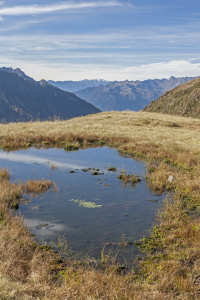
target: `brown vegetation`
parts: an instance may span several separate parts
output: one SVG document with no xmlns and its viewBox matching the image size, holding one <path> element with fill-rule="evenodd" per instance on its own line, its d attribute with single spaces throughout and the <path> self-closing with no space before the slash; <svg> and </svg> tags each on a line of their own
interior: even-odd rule
<svg viewBox="0 0 200 300">
<path fill-rule="evenodd" d="M 29 193 L 40 193 L 44 192 L 48 189 L 53 186 L 55 189 L 55 184 L 53 184 L 50 180 L 46 180 L 42 179 L 40 180 L 31 180 L 27 181 L 26 186 L 26 192 Z"/>
<path fill-rule="evenodd" d="M 3 180 L 8 180 L 10 176 L 8 170 L 4 168 L 5 169 L 0 169 L 0 178 L 1 182 Z"/>
<path fill-rule="evenodd" d="M 7 178 L 0 181 L 0 287 L 0 293 L 1 299 L 93 299 L 129 299 L 140 300 L 181 299 L 200 299 L 200 217 L 200 154 L 199 147 L 200 139 L 200 120 L 146 113 L 122 112 L 123 113 L 113 112 L 73 119 L 65 122 L 50 122 L 36 123 L 0 125 L 1 147 L 15 149 L 21 146 L 50 146 L 55 145 L 63 147 L 68 143 L 77 143 L 82 147 L 88 145 L 107 145 L 118 146 L 121 153 L 128 153 L 134 158 L 148 161 L 147 179 L 151 188 L 159 193 L 165 190 L 171 191 L 171 197 L 165 200 L 158 214 L 157 223 L 154 227 L 150 236 L 137 243 L 141 250 L 147 252 L 147 257 L 139 262 L 139 269 L 117 274 L 114 268 L 104 264 L 104 271 L 97 270 L 80 262 L 69 260 L 63 264 L 55 262 L 55 254 L 51 251 L 45 251 L 34 244 L 20 219 L 12 217 L 8 210 L 9 203 L 20 196 L 20 187 L 12 185 Z M 168 180 L 171 175 L 173 180 Z"/>
<path fill-rule="evenodd" d="M 167 114 L 183 116 L 198 118 L 200 118 L 200 104 L 199 106 L 200 99 L 200 79 L 199 77 L 187 83 L 178 86 L 172 90 L 166 92 L 155 101 L 150 102 L 150 104 L 143 109 L 143 111 L 160 113 Z"/>
<path fill-rule="evenodd" d="M 118 179 L 122 180 L 122 183 L 123 181 L 125 185 L 128 183 L 132 183 L 132 185 L 134 185 L 142 180 L 140 178 L 138 175 L 134 174 L 129 175 L 124 169 L 118 176 Z"/>
</svg>

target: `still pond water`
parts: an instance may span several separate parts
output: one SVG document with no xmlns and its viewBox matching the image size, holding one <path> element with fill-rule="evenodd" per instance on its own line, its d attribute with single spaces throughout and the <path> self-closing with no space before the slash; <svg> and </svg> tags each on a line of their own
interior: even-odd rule
<svg viewBox="0 0 200 300">
<path fill-rule="evenodd" d="M 155 220 L 156 210 L 160 207 L 163 196 L 157 195 L 149 190 L 145 178 L 145 164 L 128 157 L 120 155 L 116 149 L 105 147 L 100 148 L 90 148 L 71 152 L 67 152 L 62 149 L 32 149 L 7 152 L 0 150 L 0 168 L 6 167 L 11 173 L 11 181 L 21 180 L 25 181 L 29 179 L 49 179 L 57 184 L 59 191 L 57 192 L 48 191 L 44 194 L 34 198 L 29 204 L 21 204 L 17 213 L 23 216 L 27 226 L 37 239 L 48 244 L 51 242 L 57 243 L 60 237 L 64 237 L 67 241 L 72 253 L 78 253 L 83 256 L 88 254 L 92 257 L 99 258 L 102 249 L 105 245 L 110 243 L 111 246 L 106 245 L 105 249 L 111 249 L 118 254 L 119 260 L 123 263 L 133 260 L 139 253 L 133 244 L 124 248 L 118 245 L 122 240 L 134 242 L 134 240 L 140 239 L 148 234 Z M 142 177 L 142 181 L 134 185 L 128 184 L 124 186 L 121 180 L 118 179 L 118 175 L 123 169 L 130 174 L 134 173 Z M 95 176 L 91 174 L 93 170 L 85 172 L 81 169 L 94 168 L 99 169 L 99 172 L 104 174 Z M 118 168 L 116 172 L 107 171 L 110 166 Z M 58 169 L 51 170 L 52 163 Z M 69 173 L 72 169 L 76 173 Z M 23 198 L 29 198 L 25 194 Z"/>
</svg>

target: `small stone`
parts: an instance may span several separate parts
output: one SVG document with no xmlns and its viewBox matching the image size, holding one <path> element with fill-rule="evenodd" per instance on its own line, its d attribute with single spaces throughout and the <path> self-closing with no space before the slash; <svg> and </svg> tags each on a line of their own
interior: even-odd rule
<svg viewBox="0 0 200 300">
<path fill-rule="evenodd" d="M 174 180 L 174 176 L 172 174 L 170 177 L 169 175 L 168 182 L 170 182 L 170 183 Z"/>
</svg>

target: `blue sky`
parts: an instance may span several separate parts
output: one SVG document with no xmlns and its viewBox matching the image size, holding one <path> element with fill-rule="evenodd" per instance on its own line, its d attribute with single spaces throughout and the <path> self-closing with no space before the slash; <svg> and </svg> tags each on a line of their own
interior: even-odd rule
<svg viewBox="0 0 200 300">
<path fill-rule="evenodd" d="M 102 78 L 108 80 L 141 80 L 159 78 L 168 78 L 172 76 L 200 76 L 200 0 L 170 0 L 166 1 L 150 0 L 118 0 L 98 0 L 94 1 L 88 0 L 76 1 L 18 0 L 0 0 L 0 67 L 19 67 L 30 76 L 37 80 L 41 79 L 52 80 L 74 80 Z"/>
</svg>

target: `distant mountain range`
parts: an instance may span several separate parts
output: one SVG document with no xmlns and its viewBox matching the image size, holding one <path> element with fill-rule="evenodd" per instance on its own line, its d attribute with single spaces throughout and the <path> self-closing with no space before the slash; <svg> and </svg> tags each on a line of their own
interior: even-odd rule
<svg viewBox="0 0 200 300">
<path fill-rule="evenodd" d="M 148 112 L 153 112 L 167 114 L 190 117 L 200 118 L 200 77 L 199 77 L 189 82 L 184 84 L 183 84 L 165 93 L 160 97 L 156 100 L 152 102 L 146 107 L 142 110 Z"/>
<path fill-rule="evenodd" d="M 26 121 L 39 119 L 44 120 L 51 118 L 58 117 L 62 119 L 66 119 L 78 116 L 81 116 L 102 111 L 117 111 L 132 110 L 137 111 L 141 110 L 145 107 L 145 111 L 152 111 L 175 114 L 180 114 L 176 105 L 176 100 L 172 106 L 171 101 L 168 96 L 175 91 L 179 91 L 179 85 L 182 94 L 182 86 L 184 89 L 186 83 L 196 78 L 194 77 L 183 77 L 179 78 L 171 77 L 168 79 L 159 79 L 140 81 L 132 81 L 110 82 L 103 80 L 97 80 L 68 81 L 58 82 L 42 80 L 37 82 L 19 69 L 5 68 L 0 68 L 0 121 Z M 81 87 L 87 87 L 72 93 L 61 89 L 75 90 Z M 182 109 L 182 115 L 187 115 L 189 105 L 189 101 L 186 105 L 185 114 Z M 173 94 L 174 99 L 179 98 L 181 94 Z M 186 103 L 189 98 L 185 97 L 183 103 Z M 191 101 L 194 97 L 190 95 Z M 195 111 L 191 114 L 195 115 Z M 188 113 L 190 116 L 190 109 Z"/>
<path fill-rule="evenodd" d="M 74 117 L 83 116 L 100 112 L 100 110 L 71 93 L 63 91 L 51 85 L 44 80 L 37 82 L 27 76 L 19 69 L 13 70 L 12 68 L 8 69 L 2 68 L 0 71 L 0 121 L 11 122 L 37 120 L 37 119 L 46 120 L 56 118 L 66 119 Z"/>
<path fill-rule="evenodd" d="M 73 92 L 84 89 L 90 87 L 96 87 L 101 85 L 105 85 L 109 83 L 110 82 L 102 79 L 98 79 L 92 80 L 84 79 L 86 80 L 76 81 L 56 81 L 56 82 L 51 80 L 47 81 L 52 85 L 55 86 L 65 91 Z"/>
<path fill-rule="evenodd" d="M 196 77 L 185 77 L 179 78 L 171 77 L 168 79 L 159 79 L 140 81 L 128 81 L 116 82 L 118 81 L 108 83 L 107 85 L 83 89 L 75 92 L 76 95 L 97 107 L 103 111 L 111 111 L 115 110 L 118 111 L 131 110 L 138 111 L 142 109 L 146 106 L 152 101 L 156 99 L 161 96 L 165 92 L 174 88 L 195 78 Z"/>
</svg>

